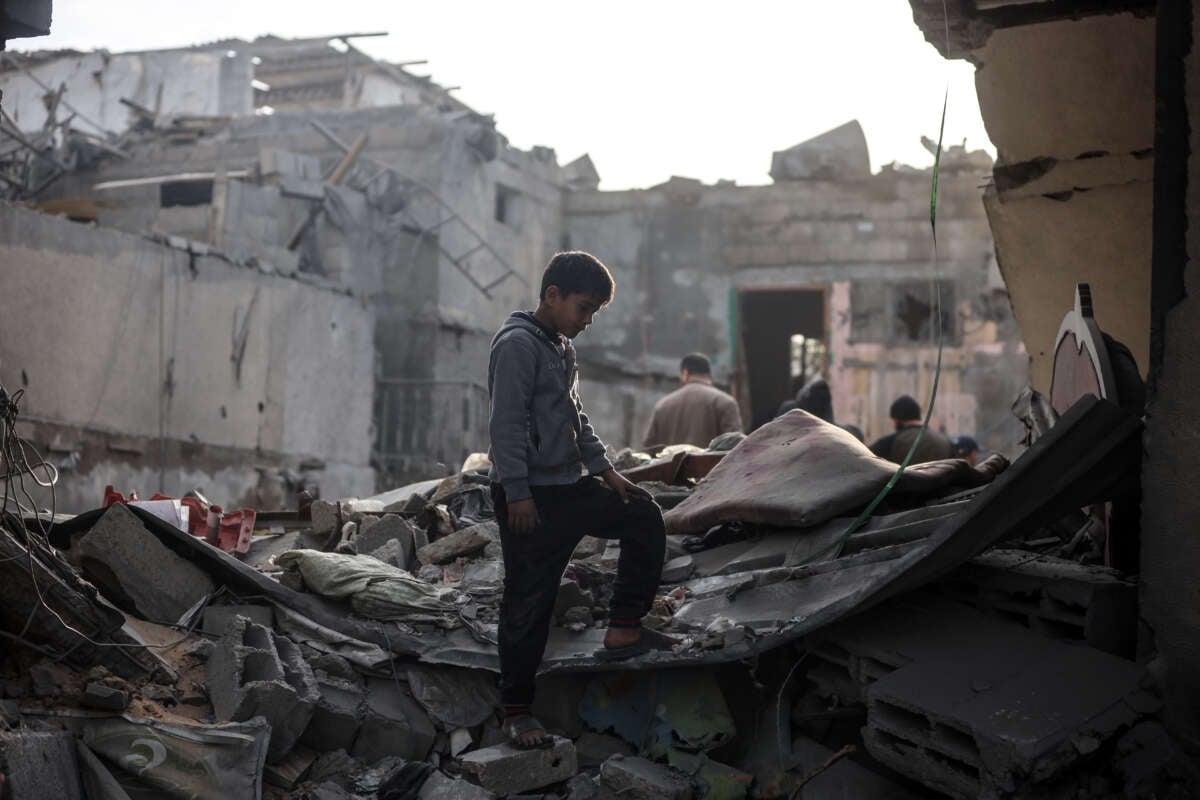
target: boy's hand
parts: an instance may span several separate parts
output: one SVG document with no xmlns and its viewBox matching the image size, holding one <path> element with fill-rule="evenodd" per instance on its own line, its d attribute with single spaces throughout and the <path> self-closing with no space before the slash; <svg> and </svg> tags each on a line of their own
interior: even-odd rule
<svg viewBox="0 0 1200 800">
<path fill-rule="evenodd" d="M 539 522 L 535 502 L 531 497 L 520 500 L 512 501 L 507 504 L 508 512 L 508 522 L 510 529 L 520 534 L 525 534 L 532 530 Z"/>
<path fill-rule="evenodd" d="M 631 482 L 613 468 L 603 471 L 599 476 L 609 488 L 618 493 L 624 503 L 628 503 L 631 497 L 653 501 L 653 497 L 644 489 Z"/>
</svg>

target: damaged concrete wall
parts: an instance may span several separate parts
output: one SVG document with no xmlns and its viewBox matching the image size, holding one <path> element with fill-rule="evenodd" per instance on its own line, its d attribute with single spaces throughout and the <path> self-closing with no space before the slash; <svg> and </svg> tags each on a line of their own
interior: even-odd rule
<svg viewBox="0 0 1200 800">
<path fill-rule="evenodd" d="M 565 208 L 569 245 L 597 252 L 615 272 L 617 298 L 578 343 L 585 374 L 584 392 L 600 431 L 615 445 L 639 444 L 654 401 L 673 385 L 681 355 L 697 349 L 712 357 L 717 383 L 733 386 L 742 401 L 744 423 L 754 422 L 755 406 L 747 395 L 745 336 L 745 297 L 767 292 L 800 291 L 821 293 L 824 310 L 815 321 L 795 320 L 795 333 L 812 324 L 829 349 L 825 373 L 832 386 L 837 421 L 859 425 L 870 438 L 889 431 L 888 406 L 901 392 L 927 398 L 936 352 L 925 333 L 912 342 L 896 335 L 887 305 L 904 286 L 927 292 L 935 272 L 928 223 L 929 173 L 895 168 L 857 181 L 790 181 L 762 187 L 706 186 L 682 178 L 644 191 L 567 193 Z M 939 218 L 940 269 L 950 326 L 935 425 L 954 433 L 997 433 L 985 446 L 1007 446 L 1008 406 L 1025 379 L 1025 360 L 994 264 L 974 167 L 964 164 L 943 173 Z M 602 386 L 587 380 L 588 369 L 621 378 Z M 857 286 L 879 287 L 877 303 L 855 295 Z M 787 396 L 782 391 L 766 404 L 772 409 Z M 870 314 L 876 312 L 887 325 L 872 324 Z"/>
<path fill-rule="evenodd" d="M 1164 684 L 1167 723 L 1195 749 L 1200 749 L 1200 605 L 1197 601 L 1196 576 L 1200 571 L 1200 498 L 1193 487 L 1193 478 L 1200 470 L 1200 428 L 1196 427 L 1200 380 L 1200 200 L 1200 12 L 1192 2 L 1161 8 L 1157 87 L 1159 104 L 1157 148 L 1165 164 L 1157 173 L 1154 262 L 1155 321 L 1161 347 L 1151 368 L 1152 398 L 1147 414 L 1142 509 L 1141 593 L 1142 615 L 1160 656 L 1155 665 Z"/>
<path fill-rule="evenodd" d="M 1070 309 L 1076 282 L 1090 282 L 1097 321 L 1104 330 L 1129 346 L 1143 375 L 1148 366 L 1154 105 L 1154 20 L 1125 13 L 996 30 L 975 56 L 981 64 L 975 79 L 986 128 L 999 153 L 994 186 L 985 201 L 1000 264 L 1030 358 L 1034 387 L 1048 393 L 1055 336 L 1064 314 Z"/>
<path fill-rule="evenodd" d="M 64 99 L 79 111 L 73 124 L 82 130 L 96 133 L 124 131 L 129 125 L 131 112 L 119 99 L 126 98 L 161 115 L 186 114 L 198 116 L 217 116 L 252 113 L 254 68 L 251 53 L 224 49 L 211 51 L 189 50 L 168 50 L 113 54 L 102 51 L 75 54 L 31 64 L 28 69 L 37 80 L 12 67 L 0 72 L 0 88 L 6 108 L 23 131 L 40 130 L 48 114 L 43 99 L 46 91 L 38 82 L 54 88 L 66 84 Z"/>
<path fill-rule="evenodd" d="M 329 497 L 371 492 L 375 473 L 370 466 L 373 314 L 351 296 L 166 246 L 141 237 L 9 207 L 0 209 L 0 293 L 5 299 L 5 313 L 0 319 L 0 379 L 11 392 L 24 387 L 23 434 L 53 454 L 62 476 L 57 492 L 58 510 L 77 512 L 98 506 L 106 483 L 147 496 L 158 490 L 176 496 L 199 486 L 221 505 L 279 506 L 293 502 L 279 469 L 312 467 L 311 477 Z"/>
</svg>

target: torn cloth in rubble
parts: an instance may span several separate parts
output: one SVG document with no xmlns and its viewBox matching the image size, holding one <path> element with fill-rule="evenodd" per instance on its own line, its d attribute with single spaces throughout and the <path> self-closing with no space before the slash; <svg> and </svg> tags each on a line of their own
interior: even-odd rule
<svg viewBox="0 0 1200 800">
<path fill-rule="evenodd" d="M 454 589 L 434 586 L 404 571 L 368 556 L 328 553 L 309 550 L 296 550 L 284 553 L 277 558 L 277 563 L 286 571 L 298 571 L 308 589 L 327 598 L 349 600 L 356 614 L 367 618 L 385 620 L 400 620 L 411 623 L 431 623 L 448 630 L 462 625 L 457 603 L 464 597 Z"/>
<path fill-rule="evenodd" d="M 664 515 L 668 534 L 701 532 L 719 523 L 737 521 L 785 527 L 808 527 L 867 505 L 895 473 L 897 465 L 873 455 L 866 446 L 846 431 L 803 411 L 794 410 L 759 428 L 728 454 L 697 486 L 692 495 Z M 953 487 L 970 488 L 987 484 L 1008 465 L 999 455 L 973 467 L 959 458 L 930 462 L 907 468 L 892 491 L 896 496 L 929 497 L 945 493 Z"/>
</svg>

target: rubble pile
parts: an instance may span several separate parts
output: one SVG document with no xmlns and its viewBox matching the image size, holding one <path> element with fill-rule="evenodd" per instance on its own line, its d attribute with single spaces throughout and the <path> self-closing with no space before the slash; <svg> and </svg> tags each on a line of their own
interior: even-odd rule
<svg viewBox="0 0 1200 800">
<path fill-rule="evenodd" d="M 7 797 L 161 797 L 467 799 L 950 797 L 1164 797 L 1177 778 L 1174 745 L 1156 718 L 1160 703 L 1146 670 L 1135 661 L 1137 585 L 1116 571 L 1045 553 L 1049 537 L 1066 548 L 1082 507 L 1103 501 L 1137 465 L 1140 422 L 1110 403 L 1085 397 L 1015 461 L 935 462 L 909 470 L 885 492 L 893 471 L 840 429 L 795 410 L 724 450 L 682 450 L 653 459 L 628 453 L 626 475 L 665 501 L 669 543 L 660 592 L 646 624 L 675 636 L 676 646 L 615 663 L 597 660 L 619 550 L 603 540 L 584 538 L 562 578 L 534 712 L 554 736 L 552 748 L 523 751 L 508 745 L 498 715 L 496 627 L 505 568 L 484 465 L 368 498 L 304 500 L 296 511 L 260 510 L 246 553 L 206 540 L 206 527 L 166 520 L 138 501 L 118 502 L 75 517 L 5 512 L 0 532 L 4 637 L 11 643 L 0 666 L 0 765 Z"/>
</svg>

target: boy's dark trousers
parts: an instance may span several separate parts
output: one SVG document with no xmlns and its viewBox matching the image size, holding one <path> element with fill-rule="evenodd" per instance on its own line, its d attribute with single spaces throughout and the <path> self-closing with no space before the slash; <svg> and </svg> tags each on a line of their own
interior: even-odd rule
<svg viewBox="0 0 1200 800">
<path fill-rule="evenodd" d="M 492 494 L 502 542 L 505 576 L 499 623 L 500 687 L 503 706 L 527 706 L 533 702 L 535 676 L 543 655 L 562 575 L 576 546 L 585 535 L 621 541 L 621 550 L 610 610 L 610 624 L 635 626 L 651 608 L 660 579 L 665 550 L 665 530 L 660 508 L 651 501 L 631 496 L 627 504 L 598 478 L 587 477 L 574 484 L 530 487 L 540 523 L 524 535 L 509 529 L 506 496 L 501 484 L 492 484 Z"/>
</svg>

